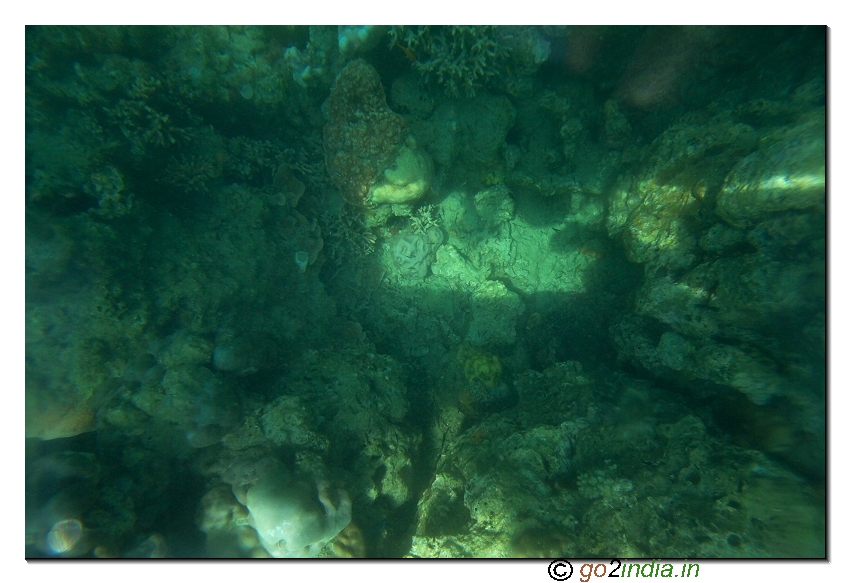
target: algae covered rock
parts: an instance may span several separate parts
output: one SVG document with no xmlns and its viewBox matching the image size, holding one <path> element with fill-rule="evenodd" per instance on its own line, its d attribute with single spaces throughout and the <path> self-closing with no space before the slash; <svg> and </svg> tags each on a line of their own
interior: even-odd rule
<svg viewBox="0 0 850 583">
<path fill-rule="evenodd" d="M 475 346 L 509 345 L 514 343 L 516 336 L 516 324 L 518 317 L 524 312 L 524 305 L 517 294 L 509 290 L 501 282 L 485 281 L 473 293 L 473 307 L 472 318 L 467 335 L 468 342 Z"/>
<path fill-rule="evenodd" d="M 329 445 L 326 437 L 316 431 L 314 416 L 307 410 L 301 398 L 293 396 L 281 396 L 273 401 L 264 408 L 260 421 L 265 438 L 276 445 L 281 446 L 286 446 L 323 452 L 327 450 Z"/>
<path fill-rule="evenodd" d="M 205 364 L 209 362 L 213 351 L 212 343 L 203 337 L 192 335 L 187 329 L 182 329 L 168 337 L 162 342 L 162 346 L 156 355 L 158 360 L 165 368 L 183 365 Z"/>
<path fill-rule="evenodd" d="M 560 365 L 541 372 L 527 371 L 519 380 L 520 405 L 516 415 L 506 412 L 487 418 L 448 440 L 439 460 L 436 475 L 421 500 L 411 554 L 420 557 L 538 557 L 587 553 L 622 556 L 650 553 L 677 556 L 817 555 L 823 544 L 823 524 L 817 494 L 811 486 L 759 452 L 732 445 L 719 438 L 679 400 L 647 383 L 623 377 L 605 379 L 576 372 L 575 367 Z M 648 524 L 658 536 L 640 539 Z M 543 418 L 533 412 L 540 406 L 549 406 Z M 621 390 L 608 394 L 607 383 L 615 383 Z M 777 528 L 763 529 L 765 520 Z"/>
<path fill-rule="evenodd" d="M 698 114 L 686 118 L 665 131 L 655 140 L 639 174 L 629 182 L 615 189 L 608 219 L 608 230 L 611 235 L 622 235 L 629 260 L 640 263 L 677 269 L 687 268 L 696 262 L 699 214 L 707 196 L 725 176 L 729 168 L 756 146 L 756 133 L 752 127 L 736 122 L 727 115 L 720 115 L 706 119 Z"/>
<path fill-rule="evenodd" d="M 133 395 L 132 400 L 134 405 L 152 417 L 175 424 L 185 435 L 190 445 L 197 448 L 206 447 L 218 442 L 224 434 L 238 422 L 240 411 L 236 396 L 228 382 L 205 367 L 188 365 L 178 365 L 163 370 L 158 367 L 150 371 L 142 388 Z"/>
<path fill-rule="evenodd" d="M 737 228 L 754 224 L 776 212 L 790 210 L 823 210 L 825 202 L 825 122 L 824 111 L 816 109 L 796 123 L 773 130 L 761 138 L 758 150 L 740 161 L 730 172 L 717 199 L 717 214 Z"/>
</svg>

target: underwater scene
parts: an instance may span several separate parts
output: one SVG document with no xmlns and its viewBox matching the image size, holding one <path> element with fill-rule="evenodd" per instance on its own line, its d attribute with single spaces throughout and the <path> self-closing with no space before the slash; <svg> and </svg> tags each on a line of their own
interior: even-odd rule
<svg viewBox="0 0 850 583">
<path fill-rule="evenodd" d="M 26 28 L 25 556 L 29 558 L 386 557 L 825 558 L 826 220 L 826 28 L 815 26 L 481 26 L 30 26 Z"/>
</svg>

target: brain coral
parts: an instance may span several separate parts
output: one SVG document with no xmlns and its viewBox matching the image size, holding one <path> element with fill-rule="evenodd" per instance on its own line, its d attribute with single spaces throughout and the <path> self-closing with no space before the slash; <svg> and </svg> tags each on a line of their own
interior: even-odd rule
<svg viewBox="0 0 850 583">
<path fill-rule="evenodd" d="M 389 109 L 379 75 L 373 67 L 360 58 L 347 64 L 339 74 L 324 106 L 328 121 L 324 128 L 324 144 L 326 163 L 331 179 L 349 204 L 366 205 L 370 190 L 384 170 L 393 166 L 407 135 L 406 123 L 403 118 Z"/>
<path fill-rule="evenodd" d="M 410 279 L 424 279 L 427 275 L 429 267 L 434 260 L 434 253 L 443 240 L 442 232 L 436 227 L 432 227 L 425 233 L 409 233 L 396 235 L 389 243 L 393 263 L 403 276 Z"/>
</svg>

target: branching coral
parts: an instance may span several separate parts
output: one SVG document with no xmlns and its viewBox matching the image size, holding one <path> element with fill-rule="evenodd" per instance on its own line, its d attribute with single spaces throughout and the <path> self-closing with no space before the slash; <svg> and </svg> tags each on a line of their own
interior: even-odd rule
<svg viewBox="0 0 850 583">
<path fill-rule="evenodd" d="M 222 168 L 212 159 L 207 157 L 191 155 L 187 156 L 183 155 L 173 160 L 165 169 L 164 178 L 166 182 L 189 193 L 204 194 L 208 192 L 208 186 L 211 181 L 221 176 Z"/>
<path fill-rule="evenodd" d="M 102 217 L 112 218 L 127 215 L 133 207 L 133 197 L 131 193 L 126 192 L 123 177 L 114 166 L 106 165 L 101 170 L 92 174 L 89 181 L 83 188 L 86 193 L 96 198 L 98 202 L 98 208 L 94 212 Z"/>
<path fill-rule="evenodd" d="M 304 181 L 308 191 L 315 193 L 322 193 L 332 188 L 326 164 L 321 133 L 309 133 L 298 140 L 298 148 L 285 148 L 279 160 L 282 166 L 283 165 L 296 174 L 300 179 Z"/>
<path fill-rule="evenodd" d="M 436 205 L 422 205 L 413 212 L 410 218 L 410 228 L 415 233 L 425 233 L 433 227 L 439 228 L 438 219 L 438 209 Z"/>
<path fill-rule="evenodd" d="M 141 157 L 144 153 L 147 146 L 154 146 L 164 147 L 174 144 L 182 134 L 181 130 L 172 126 L 168 115 L 161 112 L 150 105 L 152 98 L 161 85 L 161 81 L 152 77 L 147 78 L 137 78 L 128 92 L 128 98 L 119 100 L 114 107 L 105 110 L 110 119 L 116 124 L 129 143 L 132 154 L 136 157 Z"/>
<path fill-rule="evenodd" d="M 498 74 L 509 54 L 509 50 L 497 41 L 494 26 L 419 26 L 415 27 L 393 27 L 390 31 L 391 46 L 399 45 L 415 58 L 412 66 L 428 80 L 434 80 L 445 89 L 446 93 L 452 96 L 458 96 L 462 92 L 467 96 L 472 96 L 478 88 L 482 87 L 492 78 Z"/>
<path fill-rule="evenodd" d="M 347 258 L 363 258 L 374 252 L 377 239 L 375 233 L 364 225 L 362 217 L 358 214 L 344 210 L 339 213 L 324 212 L 320 219 L 327 242 L 326 249 L 330 259 L 340 265 Z"/>
<path fill-rule="evenodd" d="M 231 176 L 241 181 L 256 183 L 268 182 L 273 176 L 280 163 L 283 151 L 279 145 L 267 140 L 256 140 L 243 136 L 238 136 L 229 140 L 226 145 L 226 160 L 224 166 L 225 176 Z"/>
</svg>

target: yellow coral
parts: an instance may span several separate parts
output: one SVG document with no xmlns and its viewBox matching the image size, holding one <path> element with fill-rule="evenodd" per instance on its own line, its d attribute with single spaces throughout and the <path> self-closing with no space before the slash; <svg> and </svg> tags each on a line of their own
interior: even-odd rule
<svg viewBox="0 0 850 583">
<path fill-rule="evenodd" d="M 463 345 L 458 349 L 457 360 L 463 370 L 468 381 L 480 381 L 489 388 L 494 386 L 501 375 L 502 367 L 498 357 L 482 349 L 467 345 Z"/>
<path fill-rule="evenodd" d="M 383 203 L 396 204 L 412 202 L 421 197 L 429 187 L 431 178 L 433 174 L 433 163 L 426 152 L 413 149 L 406 145 L 401 148 L 393 166 L 385 170 L 383 179 L 378 181 L 370 191 L 369 198 L 372 203 Z"/>
</svg>

